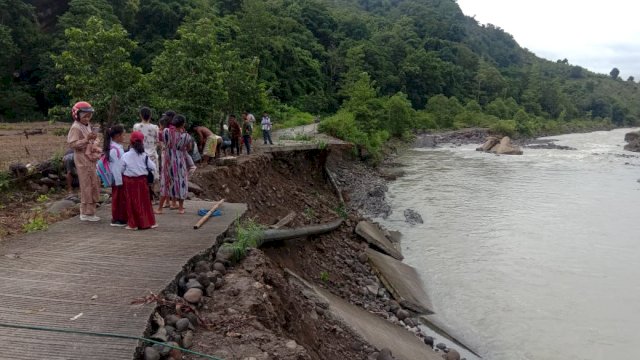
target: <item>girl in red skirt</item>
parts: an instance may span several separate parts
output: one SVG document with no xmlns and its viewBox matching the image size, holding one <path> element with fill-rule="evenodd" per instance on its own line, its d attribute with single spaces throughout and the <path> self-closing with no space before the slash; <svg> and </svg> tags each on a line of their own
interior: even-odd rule
<svg viewBox="0 0 640 360">
<path fill-rule="evenodd" d="M 105 138 L 103 149 L 106 159 L 109 163 L 109 167 L 113 176 L 112 191 L 112 215 L 111 226 L 123 227 L 127 225 L 127 204 L 123 184 L 123 175 L 122 177 L 124 149 L 122 144 L 125 132 L 124 126 L 119 124 L 112 127 L 107 130 L 107 135 Z"/>
<path fill-rule="evenodd" d="M 127 213 L 128 219 L 126 229 L 131 230 L 154 228 L 157 227 L 150 198 L 149 189 L 147 181 L 147 175 L 149 171 L 153 172 L 156 168 L 156 164 L 146 155 L 143 142 L 144 136 L 141 132 L 135 131 L 130 136 L 131 146 L 128 152 L 123 155 L 123 181 L 127 204 Z"/>
</svg>

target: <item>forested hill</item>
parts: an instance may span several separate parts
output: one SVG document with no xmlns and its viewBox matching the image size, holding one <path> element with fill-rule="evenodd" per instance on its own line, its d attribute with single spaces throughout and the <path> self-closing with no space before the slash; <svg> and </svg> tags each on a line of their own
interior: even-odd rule
<svg viewBox="0 0 640 360">
<path fill-rule="evenodd" d="M 1 72 L 0 116 L 3 121 L 65 114 L 64 108 L 77 99 L 93 100 L 103 121 L 131 120 L 135 109 L 143 103 L 158 109 L 174 108 L 194 119 L 208 122 L 245 108 L 258 112 L 265 109 L 282 116 L 300 111 L 316 114 L 335 114 L 325 129 L 345 137 L 344 132 L 364 132 L 365 142 L 375 142 L 390 136 L 400 136 L 413 129 L 453 128 L 471 126 L 492 126 L 507 133 L 532 134 L 567 130 L 566 125 L 587 126 L 595 124 L 631 125 L 640 121 L 639 85 L 632 79 L 620 79 L 616 68 L 609 74 L 596 74 L 566 60 L 546 61 L 519 46 L 508 33 L 496 26 L 480 24 L 463 14 L 454 0 L 99 0 L 46 1 L 0 0 L 0 60 Z"/>
</svg>

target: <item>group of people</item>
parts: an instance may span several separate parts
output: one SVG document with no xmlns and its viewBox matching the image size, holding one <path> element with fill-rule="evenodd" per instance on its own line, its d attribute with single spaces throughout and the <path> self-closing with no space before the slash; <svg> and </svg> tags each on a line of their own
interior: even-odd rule
<svg viewBox="0 0 640 360">
<path fill-rule="evenodd" d="M 79 182 L 81 203 L 80 221 L 100 221 L 96 214 L 96 207 L 99 200 L 101 182 L 98 176 L 100 169 L 98 162 L 102 162 L 102 173 L 108 168 L 112 198 L 111 226 L 120 226 L 130 230 L 148 229 L 157 227 L 155 215 L 163 213 L 165 208 L 176 209 L 178 214 L 185 214 L 184 201 L 187 197 L 189 178 L 196 169 L 196 162 L 208 162 L 230 148 L 232 154 L 240 155 L 243 142 L 247 155 L 251 153 L 251 136 L 255 119 L 250 113 L 244 111 L 242 126 L 238 123 L 234 115 L 229 115 L 228 126 L 221 124 L 220 136 L 200 124 L 189 127 L 199 137 L 197 144 L 186 129 L 186 117 L 173 111 L 166 111 L 160 118 L 157 125 L 151 123 L 151 110 L 144 106 L 139 113 L 140 121 L 136 123 L 130 136 L 128 151 L 124 148 L 125 130 L 124 125 L 115 125 L 106 130 L 103 147 L 99 147 L 98 128 L 91 125 L 94 109 L 88 102 L 78 102 L 73 106 L 71 114 L 74 121 L 68 133 L 67 141 L 72 151 L 72 159 Z M 263 114 L 261 123 L 264 143 L 272 144 L 270 133 L 272 124 L 267 112 Z M 155 210 L 152 203 L 154 199 L 158 200 Z"/>
</svg>

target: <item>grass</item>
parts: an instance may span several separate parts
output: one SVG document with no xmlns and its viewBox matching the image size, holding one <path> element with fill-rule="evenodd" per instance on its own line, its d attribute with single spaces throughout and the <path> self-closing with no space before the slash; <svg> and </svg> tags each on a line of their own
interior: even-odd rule
<svg viewBox="0 0 640 360">
<path fill-rule="evenodd" d="M 251 248 L 255 248 L 258 246 L 258 242 L 262 236 L 263 232 L 263 227 L 252 219 L 237 221 L 236 234 L 236 241 L 232 244 L 233 250 L 233 257 L 234 261 L 238 261 L 243 258 L 246 254 L 247 249 Z"/>
<path fill-rule="evenodd" d="M 343 204 L 339 204 L 334 210 L 342 219 L 347 220 L 348 216 L 348 213 L 344 205 Z"/>
<path fill-rule="evenodd" d="M 316 212 L 311 208 L 310 207 L 306 207 L 303 213 L 306 218 L 310 220 L 315 218 L 316 216 Z"/>
<path fill-rule="evenodd" d="M 326 271 L 322 271 L 320 274 L 320 280 L 325 283 L 329 281 L 330 277 L 329 273 Z"/>
<path fill-rule="evenodd" d="M 45 194 L 40 194 L 36 200 L 39 203 L 43 203 L 49 201 L 49 197 Z"/>
<path fill-rule="evenodd" d="M 31 219 L 27 223 L 23 225 L 23 230 L 27 233 L 46 230 L 48 228 L 48 224 L 47 222 L 41 214 L 37 214 Z"/>
<path fill-rule="evenodd" d="M 0 148 L 0 171 L 7 171 L 11 163 L 36 164 L 50 159 L 52 155 L 58 153 L 63 155 L 67 147 L 66 140 L 66 136 L 60 136 L 55 134 L 67 134 L 70 124 L 65 123 L 33 122 L 29 123 L 22 123 L 0 124 L 0 140 L 3 144 Z M 35 135 L 30 135 L 27 139 L 22 130 L 44 129 L 47 133 Z"/>
</svg>

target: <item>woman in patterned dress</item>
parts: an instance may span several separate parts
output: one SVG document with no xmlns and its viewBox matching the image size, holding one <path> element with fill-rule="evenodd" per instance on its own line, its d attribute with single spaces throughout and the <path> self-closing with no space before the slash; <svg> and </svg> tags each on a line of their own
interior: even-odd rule
<svg viewBox="0 0 640 360">
<path fill-rule="evenodd" d="M 188 191 L 188 152 L 193 141 L 190 135 L 183 130 L 187 119 L 182 115 L 176 115 L 172 121 L 169 127 L 164 129 L 162 135 L 162 141 L 164 144 L 164 148 L 162 156 L 162 171 L 160 181 L 160 201 L 156 213 L 161 214 L 165 202 L 169 199 L 176 199 L 178 202 L 178 214 L 184 214 L 184 199 L 186 199 Z"/>
</svg>

